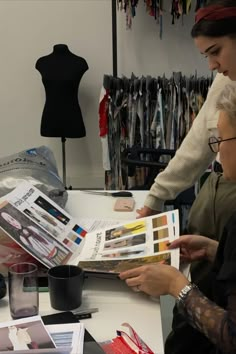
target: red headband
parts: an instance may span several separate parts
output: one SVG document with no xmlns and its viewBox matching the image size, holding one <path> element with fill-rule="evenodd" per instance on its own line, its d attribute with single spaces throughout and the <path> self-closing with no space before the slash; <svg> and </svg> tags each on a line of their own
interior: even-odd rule
<svg viewBox="0 0 236 354">
<path fill-rule="evenodd" d="M 206 20 L 218 20 L 232 17 L 236 17 L 236 7 L 225 7 L 218 5 L 211 5 L 213 6 L 208 6 L 204 8 L 200 8 L 197 12 L 195 18 L 195 23 L 197 23 L 201 20 L 203 19 Z"/>
</svg>

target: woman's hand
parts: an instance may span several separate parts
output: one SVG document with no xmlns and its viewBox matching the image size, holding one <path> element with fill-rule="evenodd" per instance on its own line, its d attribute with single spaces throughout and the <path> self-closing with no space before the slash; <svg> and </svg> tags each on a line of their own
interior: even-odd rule
<svg viewBox="0 0 236 354">
<path fill-rule="evenodd" d="M 192 262 L 197 260 L 206 259 L 209 261 L 213 262 L 218 246 L 218 242 L 204 236 L 196 235 L 183 235 L 185 236 L 180 236 L 180 238 L 174 241 L 169 245 L 169 249 L 180 248 L 180 258 L 181 262 Z"/>
<path fill-rule="evenodd" d="M 137 218 L 140 218 L 149 216 L 154 215 L 160 213 L 160 211 L 155 210 L 148 208 L 150 207 L 145 206 L 141 208 L 136 210 L 137 214 L 138 214 Z"/>
<path fill-rule="evenodd" d="M 135 291 L 142 291 L 152 296 L 168 295 L 167 294 L 177 297 L 179 293 L 189 282 L 185 276 L 175 268 L 171 266 L 162 264 L 150 264 L 126 271 L 120 273 L 120 279 L 125 280 L 128 286 L 132 288 Z"/>
</svg>

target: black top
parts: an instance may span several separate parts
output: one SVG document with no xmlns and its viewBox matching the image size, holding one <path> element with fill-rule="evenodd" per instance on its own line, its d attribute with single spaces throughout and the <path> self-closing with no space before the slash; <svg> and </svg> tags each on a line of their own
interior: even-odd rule
<svg viewBox="0 0 236 354">
<path fill-rule="evenodd" d="M 213 294 L 215 302 L 221 307 L 226 308 L 227 306 L 227 300 L 229 291 L 229 287 L 232 283 L 236 283 L 236 212 L 230 218 L 223 232 L 217 251 L 216 258 L 214 264 L 213 271 L 216 277 L 216 281 Z"/>
<path fill-rule="evenodd" d="M 175 315 L 173 321 L 174 332 L 172 332 L 165 344 L 165 354 L 217 354 L 228 353 L 226 354 L 236 353 L 236 213 L 234 212 L 227 222 L 222 234 L 217 251 L 214 263 L 208 277 L 208 281 L 207 298 L 201 291 L 193 290 L 190 292 L 185 302 L 185 309 L 182 313 L 175 308 Z"/>
<path fill-rule="evenodd" d="M 226 354 L 236 353 L 236 212 L 230 218 L 225 227 L 218 247 L 215 260 L 213 266 L 212 288 L 213 302 L 209 301 L 203 294 L 198 291 L 192 291 L 186 301 L 187 315 L 188 321 L 205 335 L 205 344 L 199 336 L 199 341 L 196 347 L 199 353 L 212 354 Z"/>
<path fill-rule="evenodd" d="M 43 112 L 41 124 L 41 135 L 51 137 L 60 137 L 77 138 L 84 137 L 86 133 L 84 124 L 78 100 L 78 90 L 80 81 L 83 75 L 88 69 L 87 62 L 83 58 L 71 53 L 67 46 L 63 44 L 58 44 L 53 47 L 53 53 L 38 59 L 35 66 L 37 70 L 41 73 L 43 85 L 45 86 L 46 100 Z"/>
</svg>

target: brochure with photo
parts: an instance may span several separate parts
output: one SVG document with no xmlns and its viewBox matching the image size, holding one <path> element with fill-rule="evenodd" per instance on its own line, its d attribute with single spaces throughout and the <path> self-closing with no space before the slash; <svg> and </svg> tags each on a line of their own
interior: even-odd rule
<svg viewBox="0 0 236 354">
<path fill-rule="evenodd" d="M 169 264 L 179 268 L 179 250 L 168 250 L 168 243 L 179 237 L 179 221 L 178 210 L 174 210 L 152 216 L 114 225 L 110 225 L 105 228 L 89 232 L 76 220 L 35 187 L 27 182 L 23 182 L 15 190 L 0 199 L 0 227 L 4 233 L 28 253 L 48 268 L 62 264 L 74 264 L 78 265 L 88 272 L 92 272 L 116 274 L 124 270 L 144 264 L 159 262 Z"/>
<path fill-rule="evenodd" d="M 87 231 L 82 227 L 64 210 L 51 200 L 39 190 L 28 182 L 23 182 L 11 192 L 0 199 L 0 226 L 3 232 L 0 232 L 1 244 L 5 244 L 4 236 L 9 236 L 22 248 L 41 263 L 48 268 L 58 265 L 69 263 L 73 257 L 78 256 Z M 13 246 L 6 256 L 6 262 L 10 262 L 9 253 L 16 263 L 19 250 Z M 4 257 L 0 251 L 0 258 Z"/>
<path fill-rule="evenodd" d="M 152 263 L 164 263 L 179 268 L 179 250 L 168 250 L 168 243 L 179 237 L 179 219 L 177 210 L 173 210 L 157 215 L 139 219 L 124 224 L 118 225 L 102 230 L 87 234 L 85 242 L 79 256 L 74 261 L 87 272 L 112 273 L 116 274 L 128 269 L 137 267 L 141 265 Z"/>
<path fill-rule="evenodd" d="M 40 316 L 34 316 L 32 317 L 26 318 L 0 323 L 0 353 L 10 354 L 15 353 L 22 354 L 20 353 L 37 354 L 64 354 L 83 353 L 84 341 L 84 336 L 85 328 L 83 323 L 71 323 L 52 325 L 44 325 L 44 324 Z"/>
<path fill-rule="evenodd" d="M 49 333 L 46 329 L 44 325 L 40 316 L 34 316 L 28 318 L 10 321 L 8 322 L 0 323 L 0 352 L 8 352 L 23 351 L 25 352 L 31 350 L 50 349 L 57 348 L 52 338 Z"/>
</svg>

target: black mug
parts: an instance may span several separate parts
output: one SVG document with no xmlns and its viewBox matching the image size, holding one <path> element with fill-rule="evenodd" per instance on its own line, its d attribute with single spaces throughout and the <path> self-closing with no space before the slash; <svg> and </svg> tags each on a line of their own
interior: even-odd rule
<svg viewBox="0 0 236 354">
<path fill-rule="evenodd" d="M 48 272 L 48 283 L 50 299 L 51 305 L 53 309 L 64 311 L 72 310 L 77 308 L 81 305 L 82 299 L 82 291 L 84 279 L 84 273 L 82 269 L 77 266 L 71 265 L 60 265 L 51 268 Z"/>
</svg>

